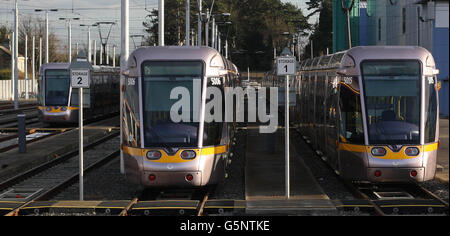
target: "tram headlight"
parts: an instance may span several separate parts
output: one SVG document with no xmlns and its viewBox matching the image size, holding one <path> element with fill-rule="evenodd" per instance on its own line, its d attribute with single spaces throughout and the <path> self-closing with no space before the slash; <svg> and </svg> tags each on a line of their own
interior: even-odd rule
<svg viewBox="0 0 450 236">
<path fill-rule="evenodd" d="M 146 158 L 150 160 L 156 160 L 160 159 L 162 155 L 161 152 L 157 151 L 148 151 L 146 154 Z"/>
<path fill-rule="evenodd" d="M 51 111 L 52 110 L 51 107 L 46 107 L 46 111 Z"/>
<path fill-rule="evenodd" d="M 417 156 L 419 154 L 420 150 L 416 147 L 409 147 L 405 149 L 405 154 L 409 156 Z"/>
<path fill-rule="evenodd" d="M 185 150 L 180 153 L 180 157 L 183 159 L 188 159 L 186 160 L 194 159 L 196 156 L 196 152 L 192 150 Z"/>
<path fill-rule="evenodd" d="M 374 147 L 373 149 L 372 147 L 371 154 L 374 156 L 382 156 L 386 155 L 386 149 L 382 147 Z"/>
</svg>

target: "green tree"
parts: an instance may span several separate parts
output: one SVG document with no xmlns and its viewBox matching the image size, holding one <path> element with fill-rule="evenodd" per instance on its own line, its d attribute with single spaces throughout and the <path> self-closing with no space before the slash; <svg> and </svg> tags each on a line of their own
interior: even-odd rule
<svg viewBox="0 0 450 236">
<path fill-rule="evenodd" d="M 331 52 L 333 43 L 332 40 L 332 0 L 311 0 L 305 4 L 309 5 L 308 6 L 308 10 L 314 10 L 307 16 L 310 17 L 314 14 L 319 13 L 319 22 L 313 26 L 313 32 L 308 43 L 305 48 L 305 52 L 302 57 L 302 59 L 310 58 L 311 54 L 310 55 L 311 47 L 310 40 L 314 41 L 313 42 L 313 51 L 315 56 L 326 54 L 328 48 Z"/>
<path fill-rule="evenodd" d="M 8 44 L 9 40 L 9 38 L 10 30 L 4 25 L 2 26 L 0 26 L 0 45 L 7 44 Z"/>
<path fill-rule="evenodd" d="M 231 25 L 218 26 L 223 41 L 228 40 L 230 59 L 242 70 L 246 70 L 247 66 L 252 70 L 263 71 L 269 70 L 273 61 L 273 51 L 275 47 L 279 53 L 285 47 L 291 39 L 282 35 L 283 32 L 289 32 L 293 33 L 310 28 L 306 18 L 300 9 L 289 3 L 283 3 L 279 0 L 215 0 L 212 12 L 212 14 L 225 13 L 231 13 L 230 18 L 217 18 L 216 21 L 232 21 Z M 185 26 L 185 0 L 166 0 L 165 7 L 165 45 L 183 45 L 185 36 L 184 28 Z M 148 15 L 147 21 L 143 22 L 147 32 L 146 42 L 150 45 L 157 44 L 158 38 L 158 29 L 157 10 Z M 198 7 L 196 0 L 191 0 L 191 29 L 197 30 L 197 19 Z M 213 0 L 203 1 L 203 12 L 212 5 Z"/>
</svg>

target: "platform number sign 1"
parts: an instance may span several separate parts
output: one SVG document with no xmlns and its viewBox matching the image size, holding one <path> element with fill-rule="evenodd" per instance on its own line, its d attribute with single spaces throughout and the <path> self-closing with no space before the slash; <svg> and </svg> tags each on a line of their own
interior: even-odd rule
<svg viewBox="0 0 450 236">
<path fill-rule="evenodd" d="M 278 57 L 277 60 L 277 75 L 281 76 L 282 75 L 295 75 L 296 63 L 296 61 L 295 57 Z"/>
<path fill-rule="evenodd" d="M 71 84 L 72 88 L 89 88 L 89 74 L 90 76 L 89 70 L 71 70 Z"/>
</svg>

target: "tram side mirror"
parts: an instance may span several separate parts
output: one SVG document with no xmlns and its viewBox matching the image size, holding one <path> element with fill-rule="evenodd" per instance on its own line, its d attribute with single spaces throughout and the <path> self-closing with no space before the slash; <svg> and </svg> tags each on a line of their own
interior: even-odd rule
<svg viewBox="0 0 450 236">
<path fill-rule="evenodd" d="M 129 77 L 129 75 L 130 71 L 128 70 L 126 70 L 122 72 L 122 75 L 128 77 Z"/>
<path fill-rule="evenodd" d="M 221 75 L 225 75 L 228 74 L 228 70 L 224 69 L 220 69 L 219 72 L 220 77 Z"/>
<path fill-rule="evenodd" d="M 347 74 L 347 69 L 339 69 L 335 72 L 338 74 L 342 76 L 343 76 Z"/>
</svg>

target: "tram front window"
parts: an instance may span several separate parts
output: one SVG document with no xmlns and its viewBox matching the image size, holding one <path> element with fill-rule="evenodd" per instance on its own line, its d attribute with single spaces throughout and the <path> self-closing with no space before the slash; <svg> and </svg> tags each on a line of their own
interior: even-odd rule
<svg viewBox="0 0 450 236">
<path fill-rule="evenodd" d="M 369 144 L 420 144 L 420 113 L 421 83 L 421 64 L 417 61 L 409 60 L 395 61 L 366 61 L 362 63 L 362 71 L 364 83 L 365 95 L 365 101 L 367 116 Z"/>
<path fill-rule="evenodd" d="M 198 142 L 198 136 L 199 122 L 195 122 L 194 116 L 198 116 L 200 112 L 193 109 L 200 108 L 199 103 L 194 108 L 194 81 L 198 80 L 196 84 L 200 85 L 204 65 L 200 62 L 145 62 L 142 67 L 143 75 L 142 91 L 143 99 L 144 143 L 145 147 L 163 147 L 167 146 L 174 147 L 195 147 Z M 189 121 L 183 120 L 179 122 L 173 121 L 170 114 L 172 109 L 183 101 L 189 101 L 182 106 L 183 110 L 179 109 L 177 114 L 189 113 Z M 178 99 L 170 99 L 172 91 L 181 91 L 183 95 L 178 95 Z"/>
<path fill-rule="evenodd" d="M 68 70 L 46 70 L 45 75 L 45 106 L 67 106 L 69 97 L 70 81 L 69 74 Z"/>
</svg>

